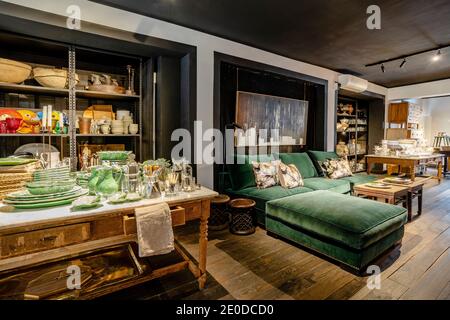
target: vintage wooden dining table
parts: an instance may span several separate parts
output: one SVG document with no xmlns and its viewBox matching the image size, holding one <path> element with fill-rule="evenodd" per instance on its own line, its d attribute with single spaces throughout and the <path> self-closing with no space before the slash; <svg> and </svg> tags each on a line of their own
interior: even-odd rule
<svg viewBox="0 0 450 320">
<path fill-rule="evenodd" d="M 431 155 L 415 156 L 393 156 L 371 155 L 366 155 L 366 163 L 367 173 L 370 174 L 374 164 L 389 164 L 396 165 L 400 167 L 405 167 L 410 169 L 411 178 L 414 182 L 416 175 L 416 166 L 422 164 L 426 164 L 430 162 L 437 162 L 437 174 L 435 177 L 440 182 L 442 178 L 443 168 L 443 160 L 446 155 L 440 154 L 429 154 Z"/>
<path fill-rule="evenodd" d="M 202 186 L 201 190 L 164 198 L 146 199 L 138 202 L 118 205 L 103 204 L 103 207 L 87 211 L 71 212 L 70 206 L 66 206 L 43 209 L 19 210 L 0 204 L 0 297 L 10 297 L 11 293 L 7 291 L 9 287 L 19 292 L 19 298 L 32 299 L 57 299 L 66 297 L 78 299 L 91 299 L 129 287 L 188 268 L 198 281 L 199 289 L 203 288 L 206 281 L 206 273 L 208 222 L 210 211 L 210 202 L 218 193 Z M 174 239 L 176 252 L 181 256 L 180 260 L 157 268 L 148 263 L 146 259 L 139 258 L 136 252 L 137 232 L 135 216 L 134 212 L 136 208 L 152 205 L 166 201 L 171 210 L 173 227 L 183 225 L 188 221 L 198 220 L 199 254 L 197 263 Z M 72 263 L 77 264 L 91 272 L 85 276 L 83 281 L 93 277 L 97 279 L 94 285 L 84 290 L 64 291 L 55 279 L 52 274 L 62 275 L 57 266 L 64 266 Z M 119 262 L 114 255 L 123 256 L 120 251 L 124 251 L 130 267 L 101 264 L 105 261 Z M 47 277 L 54 285 L 49 289 Z"/>
</svg>

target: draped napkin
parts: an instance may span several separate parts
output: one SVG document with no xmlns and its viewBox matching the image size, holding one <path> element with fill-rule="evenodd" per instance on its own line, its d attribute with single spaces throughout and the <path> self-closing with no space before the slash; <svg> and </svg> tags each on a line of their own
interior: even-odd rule
<svg viewBox="0 0 450 320">
<path fill-rule="evenodd" d="M 137 226 L 137 231 L 139 251 L 139 257 L 147 257 L 169 253 L 174 250 L 174 237 L 170 209 L 166 202 L 165 203 L 154 205 L 135 209 L 135 213 Z"/>
</svg>

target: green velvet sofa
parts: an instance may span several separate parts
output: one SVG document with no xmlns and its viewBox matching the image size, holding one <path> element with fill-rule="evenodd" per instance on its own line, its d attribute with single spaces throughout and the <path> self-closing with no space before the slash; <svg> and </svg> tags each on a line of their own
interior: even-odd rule
<svg viewBox="0 0 450 320">
<path fill-rule="evenodd" d="M 234 198 L 241 197 L 253 199 L 256 203 L 257 222 L 265 227 L 268 232 L 297 243 L 334 259 L 357 270 L 361 270 L 377 257 L 402 239 L 407 216 L 406 209 L 369 200 L 361 199 L 351 196 L 352 188 L 356 185 L 372 181 L 378 178 L 364 173 L 336 180 L 325 178 L 318 163 L 329 158 L 338 158 L 335 152 L 308 151 L 304 153 L 284 153 L 273 155 L 237 155 L 235 164 L 227 166 L 231 184 L 225 192 Z M 251 161 L 268 161 L 279 159 L 284 163 L 295 165 L 301 173 L 304 181 L 304 186 L 285 190 L 281 185 L 259 190 L 256 186 Z"/>
<path fill-rule="evenodd" d="M 364 173 L 336 180 L 329 179 L 324 176 L 320 167 L 319 162 L 329 158 L 338 158 L 335 152 L 311 151 L 303 153 L 283 153 L 272 155 L 237 155 L 233 165 L 228 165 L 228 172 L 230 179 L 230 186 L 224 191 L 233 198 L 241 197 L 253 199 L 256 203 L 257 221 L 259 225 L 265 225 L 266 215 L 265 208 L 268 201 L 274 200 L 294 195 L 321 190 L 326 190 L 338 193 L 345 194 L 351 193 L 353 186 L 375 180 L 378 177 L 369 175 Z M 277 186 L 266 189 L 258 189 L 256 186 L 251 161 L 268 161 L 279 159 L 284 163 L 289 164 L 294 164 L 300 171 L 304 180 L 304 186 L 291 189 L 285 189 L 280 186 Z"/>
</svg>

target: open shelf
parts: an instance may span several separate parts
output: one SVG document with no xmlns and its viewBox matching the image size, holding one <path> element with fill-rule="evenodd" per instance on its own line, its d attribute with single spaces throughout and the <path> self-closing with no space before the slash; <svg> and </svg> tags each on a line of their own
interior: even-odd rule
<svg viewBox="0 0 450 320">
<path fill-rule="evenodd" d="M 15 133 L 13 134 L 7 133 L 3 134 L 0 134 L 0 137 L 61 137 L 66 138 L 70 136 L 67 134 L 49 134 L 45 133 L 35 134 L 25 134 Z"/>
<path fill-rule="evenodd" d="M 77 134 L 77 137 L 106 137 L 104 138 L 111 137 L 140 137 L 140 134 Z"/>
<path fill-rule="evenodd" d="M 352 118 L 356 118 L 356 115 L 341 114 L 337 114 L 338 117 L 345 117 Z"/>
<path fill-rule="evenodd" d="M 0 82 L 0 89 L 11 92 L 22 93 L 36 93 L 40 94 L 59 95 L 67 95 L 68 97 L 69 90 L 67 89 L 63 89 L 51 88 L 39 86 L 28 85 L 9 83 Z"/>
<path fill-rule="evenodd" d="M 5 91 L 19 93 L 42 94 L 57 95 L 64 96 L 69 94 L 69 89 L 64 89 L 52 88 L 39 86 L 19 84 L 9 83 L 0 82 L 0 89 Z M 94 98 L 110 100 L 126 99 L 127 100 L 135 100 L 140 99 L 140 95 L 131 95 L 115 93 L 101 92 L 97 91 L 81 90 L 76 90 L 76 96 L 86 98 Z"/>
<path fill-rule="evenodd" d="M 115 93 L 111 93 L 95 91 L 83 90 L 76 90 L 76 95 L 77 97 L 88 98 L 94 98 L 110 100 L 117 100 L 122 99 L 133 100 L 140 99 L 140 95 L 131 95 Z"/>
</svg>

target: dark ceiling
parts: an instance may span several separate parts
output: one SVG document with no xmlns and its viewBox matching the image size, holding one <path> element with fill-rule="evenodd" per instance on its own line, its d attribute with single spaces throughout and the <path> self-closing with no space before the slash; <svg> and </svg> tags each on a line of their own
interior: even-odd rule
<svg viewBox="0 0 450 320">
<path fill-rule="evenodd" d="M 171 22 L 269 51 L 298 60 L 321 66 L 341 72 L 355 74 L 380 85 L 391 87 L 450 78 L 450 48 L 442 50 L 442 59 L 436 63 L 431 61 L 432 53 L 426 53 L 410 58 L 402 69 L 398 68 L 402 60 L 385 63 L 386 73 L 381 73 L 380 66 L 364 67 L 368 64 L 450 44 L 450 0 L 267 0 L 98 0 L 97 2 Z M 368 6 L 375 3 L 381 7 L 381 30 L 368 30 L 366 26 L 367 15 L 366 10 Z"/>
</svg>

